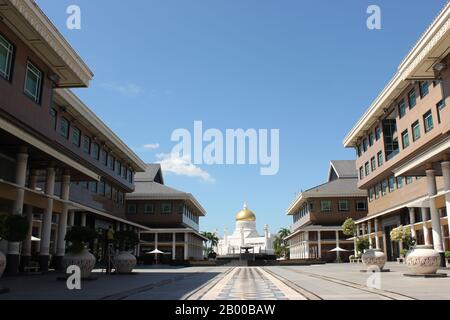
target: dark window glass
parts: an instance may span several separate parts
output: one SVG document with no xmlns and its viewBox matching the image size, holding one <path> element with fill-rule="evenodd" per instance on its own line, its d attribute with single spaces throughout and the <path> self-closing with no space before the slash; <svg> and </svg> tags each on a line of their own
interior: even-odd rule
<svg viewBox="0 0 450 320">
<path fill-rule="evenodd" d="M 385 149 L 385 153 L 386 159 L 387 161 L 391 159 L 397 155 L 399 151 L 399 145 L 398 141 L 397 132 L 396 120 L 391 118 L 388 118 L 383 120 L 383 130 Z"/>
<path fill-rule="evenodd" d="M 349 211 L 349 204 L 348 200 L 339 200 L 338 205 L 338 207 L 339 211 L 344 212 Z"/>
<path fill-rule="evenodd" d="M 373 146 L 373 145 L 375 141 L 375 137 L 374 133 L 371 133 L 369 136 L 369 145 L 372 146 Z"/>
<path fill-rule="evenodd" d="M 389 183 L 389 192 L 393 192 L 395 189 L 396 180 L 394 176 L 390 176 L 388 181 Z"/>
<path fill-rule="evenodd" d="M 417 122 L 414 122 L 411 128 L 412 128 L 413 137 L 413 141 L 415 141 L 419 139 L 420 137 L 420 128 L 419 121 L 415 121 Z"/>
<path fill-rule="evenodd" d="M 356 211 L 366 211 L 367 209 L 367 204 L 365 200 L 357 200 L 356 203 Z"/>
<path fill-rule="evenodd" d="M 369 143 L 367 138 L 366 137 L 363 141 L 363 148 L 364 152 L 366 152 L 368 148 Z"/>
<path fill-rule="evenodd" d="M 145 205 L 144 203 L 144 214 L 153 214 L 154 212 L 154 205 L 150 203 L 146 203 Z"/>
<path fill-rule="evenodd" d="M 397 177 L 397 189 L 399 189 L 403 187 L 403 177 L 399 176 L 401 177 Z"/>
<path fill-rule="evenodd" d="M 417 102 L 416 93 L 414 89 L 413 90 L 409 92 L 408 96 L 409 108 L 411 109 L 415 107 Z"/>
<path fill-rule="evenodd" d="M 103 149 L 101 149 L 100 154 L 100 160 L 103 165 L 107 166 L 108 162 L 108 153 Z"/>
<path fill-rule="evenodd" d="M 406 179 L 406 183 L 407 185 L 412 183 L 413 181 L 413 177 L 411 176 L 407 176 Z"/>
<path fill-rule="evenodd" d="M 93 193 L 97 193 L 97 186 L 98 186 L 96 181 L 90 181 L 89 184 L 89 190 Z"/>
<path fill-rule="evenodd" d="M 172 212 L 172 204 L 170 203 L 163 203 L 161 206 L 161 212 L 164 214 L 171 214 Z"/>
<path fill-rule="evenodd" d="M 12 44 L 5 38 L 1 35 L 0 36 L 0 77 L 4 78 L 4 79 L 10 81 L 11 77 L 12 62 L 14 54 L 14 48 Z"/>
<path fill-rule="evenodd" d="M 60 128 L 60 132 L 61 136 L 67 139 L 69 138 L 70 124 L 68 120 L 66 118 L 62 117 L 61 119 Z"/>
<path fill-rule="evenodd" d="M 55 108 L 50 108 L 49 112 L 51 117 L 53 129 L 56 130 L 57 126 L 57 112 Z"/>
<path fill-rule="evenodd" d="M 42 82 L 42 72 L 35 66 L 29 61 L 27 63 L 27 67 L 26 71 L 24 91 L 27 96 L 37 103 L 40 103 L 40 98 Z"/>
<path fill-rule="evenodd" d="M 129 203 L 127 206 L 127 213 L 130 214 L 136 214 L 137 212 L 137 207 L 135 203 Z"/>
<path fill-rule="evenodd" d="M 406 149 L 409 145 L 409 135 L 408 130 L 405 130 L 402 134 L 402 139 L 403 149 Z"/>
<path fill-rule="evenodd" d="M 375 130 L 375 135 L 377 142 L 381 137 L 382 132 L 381 127 L 377 127 Z"/>
<path fill-rule="evenodd" d="M 378 151 L 377 157 L 378 163 L 378 167 L 382 166 L 383 162 L 383 154 L 381 150 L 379 153 Z"/>
<path fill-rule="evenodd" d="M 365 174 L 367 177 L 370 173 L 370 171 L 369 162 L 366 162 L 365 165 Z"/>
<path fill-rule="evenodd" d="M 427 112 L 423 115 L 424 125 L 425 133 L 427 133 L 431 130 L 432 130 L 434 126 L 433 123 L 433 119 L 432 115 L 431 110 Z"/>
<path fill-rule="evenodd" d="M 88 136 L 84 135 L 82 139 L 82 147 L 84 152 L 88 154 L 90 153 L 91 140 L 90 139 Z"/>
<path fill-rule="evenodd" d="M 427 94 L 428 96 L 429 90 L 429 82 L 427 81 L 422 81 L 420 84 L 420 93 L 422 98 L 426 96 Z"/>
<path fill-rule="evenodd" d="M 363 167 L 360 167 L 359 170 L 359 176 L 360 180 L 362 180 L 364 176 L 364 171 Z"/>
<path fill-rule="evenodd" d="M 383 180 L 381 184 L 381 188 L 382 196 L 385 196 L 387 194 L 388 182 L 387 180 Z"/>
<path fill-rule="evenodd" d="M 371 170 L 374 171 L 376 170 L 376 161 L 375 157 L 372 157 L 371 160 Z"/>
<path fill-rule="evenodd" d="M 115 165 L 115 159 L 114 157 L 110 155 L 108 161 L 108 166 L 110 170 L 114 171 Z"/>
<path fill-rule="evenodd" d="M 100 148 L 98 144 L 96 143 L 92 143 L 91 155 L 94 159 L 98 160 L 99 158 Z"/>
<path fill-rule="evenodd" d="M 407 110 L 406 104 L 404 100 L 403 100 L 399 103 L 398 107 L 399 111 L 399 117 L 402 118 L 406 113 L 406 108 Z"/>
<path fill-rule="evenodd" d="M 80 147 L 81 141 L 81 131 L 77 128 L 73 128 L 72 133 L 72 143 L 78 147 Z"/>
<path fill-rule="evenodd" d="M 441 112 L 443 108 L 444 110 L 445 104 L 444 100 L 440 100 L 436 105 L 438 118 L 438 123 L 441 123 Z"/>
</svg>

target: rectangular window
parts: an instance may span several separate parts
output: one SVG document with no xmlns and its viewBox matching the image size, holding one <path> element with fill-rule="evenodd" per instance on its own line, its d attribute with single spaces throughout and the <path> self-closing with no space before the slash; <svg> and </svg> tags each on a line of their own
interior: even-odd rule
<svg viewBox="0 0 450 320">
<path fill-rule="evenodd" d="M 375 130 L 375 136 L 377 142 L 381 137 L 382 132 L 381 127 L 377 127 Z"/>
<path fill-rule="evenodd" d="M 92 143 L 91 155 L 94 159 L 99 160 L 100 147 L 99 146 L 97 143 Z"/>
<path fill-rule="evenodd" d="M 82 139 L 82 146 L 84 153 L 90 154 L 91 141 L 89 137 L 85 135 L 84 135 Z"/>
<path fill-rule="evenodd" d="M 130 168 L 127 172 L 127 179 L 129 183 L 132 183 L 133 181 L 133 172 Z"/>
<path fill-rule="evenodd" d="M 12 44 L 1 35 L 0 36 L 0 77 L 1 77 L 8 81 L 11 79 L 12 59 L 13 61 L 14 52 L 14 48 Z"/>
<path fill-rule="evenodd" d="M 430 110 L 423 115 L 424 125 L 425 133 L 427 133 L 431 130 L 433 129 L 433 120 L 431 110 Z"/>
<path fill-rule="evenodd" d="M 411 109 L 415 107 L 417 102 L 416 93 L 414 89 L 413 90 L 409 92 L 408 96 L 409 108 Z"/>
<path fill-rule="evenodd" d="M 403 177 L 399 176 L 401 177 L 397 177 L 397 189 L 399 189 L 403 187 Z"/>
<path fill-rule="evenodd" d="M 365 200 L 357 200 L 356 203 L 356 211 L 366 211 L 367 209 L 367 204 Z"/>
<path fill-rule="evenodd" d="M 413 141 L 415 141 L 419 139 L 420 137 L 420 128 L 419 121 L 417 121 L 413 123 L 411 129 L 412 127 L 413 137 Z"/>
<path fill-rule="evenodd" d="M 60 131 L 61 136 L 67 139 L 69 138 L 70 124 L 68 120 L 66 118 L 62 117 L 61 116 Z"/>
<path fill-rule="evenodd" d="M 370 163 L 371 161 L 371 170 L 372 172 L 376 170 L 376 161 L 375 157 L 372 157 Z"/>
<path fill-rule="evenodd" d="M 161 212 L 164 214 L 171 214 L 172 212 L 172 204 L 170 203 L 163 203 L 161 206 Z"/>
<path fill-rule="evenodd" d="M 358 158 L 359 157 L 361 156 L 363 151 L 362 150 L 362 146 L 360 143 L 357 147 Z"/>
<path fill-rule="evenodd" d="M 407 176 L 406 179 L 406 184 L 408 185 L 412 183 L 413 181 L 413 177 L 411 176 Z"/>
<path fill-rule="evenodd" d="M 365 174 L 367 177 L 370 173 L 370 171 L 369 162 L 366 162 L 365 165 Z"/>
<path fill-rule="evenodd" d="M 98 185 L 98 193 L 102 195 L 105 195 L 105 183 L 104 181 L 100 181 Z"/>
<path fill-rule="evenodd" d="M 374 133 L 370 133 L 369 138 L 369 146 L 372 147 L 374 145 L 375 141 L 375 137 Z"/>
<path fill-rule="evenodd" d="M 93 193 L 97 193 L 97 182 L 95 181 L 90 181 L 89 184 L 89 190 Z"/>
<path fill-rule="evenodd" d="M 144 206 L 144 214 L 153 214 L 154 212 L 154 205 L 149 203 L 145 203 Z"/>
<path fill-rule="evenodd" d="M 424 81 L 420 82 L 420 92 L 421 98 L 426 97 L 424 96 L 428 95 L 429 91 L 429 82 L 427 81 Z"/>
<path fill-rule="evenodd" d="M 407 110 L 406 104 L 404 100 L 403 100 L 399 103 L 398 107 L 399 117 L 401 118 L 406 115 L 406 108 Z"/>
<path fill-rule="evenodd" d="M 382 151 L 378 152 L 377 155 L 378 167 L 382 166 L 383 162 L 383 155 Z"/>
<path fill-rule="evenodd" d="M 107 166 L 108 162 L 108 153 L 103 149 L 101 149 L 100 154 L 100 160 L 103 165 Z"/>
<path fill-rule="evenodd" d="M 115 159 L 114 157 L 110 155 L 108 161 L 108 168 L 113 171 L 114 171 Z"/>
<path fill-rule="evenodd" d="M 392 177 L 389 177 L 388 184 L 389 182 L 389 192 L 393 192 L 395 190 L 396 180 L 394 176 L 390 176 Z"/>
<path fill-rule="evenodd" d="M 107 182 L 105 185 L 105 195 L 108 199 L 112 199 L 112 191 L 111 187 Z"/>
<path fill-rule="evenodd" d="M 87 181 L 81 181 L 80 184 L 81 187 L 85 189 L 88 189 L 89 187 L 89 185 Z"/>
<path fill-rule="evenodd" d="M 375 192 L 374 188 L 370 188 L 369 191 L 369 201 L 371 202 L 373 201 Z"/>
<path fill-rule="evenodd" d="M 381 184 L 381 190 L 382 196 L 385 196 L 387 193 L 388 186 L 388 182 L 387 180 L 383 180 Z"/>
<path fill-rule="evenodd" d="M 344 212 L 349 211 L 349 204 L 348 200 L 339 200 L 338 207 L 339 211 Z"/>
<path fill-rule="evenodd" d="M 137 212 L 137 207 L 135 203 L 129 203 L 127 206 L 127 213 L 130 214 L 136 214 Z"/>
<path fill-rule="evenodd" d="M 360 180 L 362 180 L 364 176 L 364 171 L 363 167 L 360 167 L 359 170 L 359 176 Z"/>
<path fill-rule="evenodd" d="M 115 160 L 115 171 L 119 176 L 121 173 L 121 163 L 117 160 Z"/>
<path fill-rule="evenodd" d="M 112 188 L 112 198 L 113 198 L 112 200 L 117 203 L 118 201 L 118 190 L 116 188 Z"/>
<path fill-rule="evenodd" d="M 124 179 L 128 178 L 127 177 L 127 167 L 123 165 L 121 170 L 122 170 L 121 174 Z"/>
<path fill-rule="evenodd" d="M 381 184 L 377 184 L 375 187 L 375 199 L 378 199 L 380 197 L 381 189 Z"/>
<path fill-rule="evenodd" d="M 26 95 L 32 99 L 37 103 L 40 103 L 40 97 L 42 82 L 42 72 L 29 61 L 27 63 L 27 67 L 26 71 L 24 91 Z"/>
<path fill-rule="evenodd" d="M 73 128 L 72 133 L 72 142 L 75 146 L 80 147 L 81 141 L 81 131 L 77 128 Z"/>
<path fill-rule="evenodd" d="M 321 202 L 320 200 L 321 208 L 321 212 L 331 212 L 332 208 L 331 207 L 331 201 L 329 200 L 322 200 Z"/>
<path fill-rule="evenodd" d="M 311 202 L 309 204 L 309 212 L 313 212 L 314 210 L 314 204 L 315 203 Z"/>
<path fill-rule="evenodd" d="M 118 191 L 118 201 L 119 205 L 122 205 L 120 206 L 124 205 L 124 193 L 120 191 Z"/>
<path fill-rule="evenodd" d="M 405 130 L 402 134 L 402 141 L 403 149 L 406 149 L 409 145 L 409 135 L 408 130 Z"/>
<path fill-rule="evenodd" d="M 387 118 L 382 121 L 385 149 L 385 153 L 386 161 L 390 160 L 398 154 L 399 150 L 399 143 L 398 138 L 396 121 L 393 117 L 393 114 L 392 114 Z"/>
<path fill-rule="evenodd" d="M 50 108 L 50 110 L 49 111 L 52 122 L 53 129 L 56 130 L 57 128 L 57 112 L 55 108 Z"/>
<path fill-rule="evenodd" d="M 444 100 L 440 100 L 436 105 L 438 117 L 438 123 L 441 123 L 441 112 L 443 108 L 444 110 L 445 104 Z"/>
<path fill-rule="evenodd" d="M 363 141 L 363 148 L 364 152 L 366 152 L 368 148 L 369 144 L 368 140 L 366 137 Z"/>
<path fill-rule="evenodd" d="M 179 203 L 177 206 L 177 213 L 179 214 L 183 214 L 184 209 L 184 205 L 183 203 Z"/>
</svg>

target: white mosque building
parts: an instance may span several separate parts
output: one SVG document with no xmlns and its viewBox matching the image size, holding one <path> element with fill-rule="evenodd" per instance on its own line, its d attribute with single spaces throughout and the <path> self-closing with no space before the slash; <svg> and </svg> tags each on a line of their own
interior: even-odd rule
<svg viewBox="0 0 450 320">
<path fill-rule="evenodd" d="M 236 218 L 236 225 L 234 233 L 228 236 L 226 229 L 223 238 L 219 240 L 216 251 L 219 257 L 230 256 L 236 254 L 240 254 L 242 248 L 248 249 L 252 247 L 251 251 L 257 254 L 270 255 L 274 255 L 273 244 L 273 238 L 269 231 L 268 225 L 264 225 L 264 236 L 259 235 L 256 229 L 256 216 L 245 204 L 242 210 L 237 213 Z"/>
</svg>

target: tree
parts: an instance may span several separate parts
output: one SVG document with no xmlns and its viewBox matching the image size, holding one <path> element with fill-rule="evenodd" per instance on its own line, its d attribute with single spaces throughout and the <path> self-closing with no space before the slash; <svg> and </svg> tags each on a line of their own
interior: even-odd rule
<svg viewBox="0 0 450 320">
<path fill-rule="evenodd" d="M 208 257 L 215 257 L 216 255 L 216 253 L 214 251 L 214 247 L 216 247 L 219 241 L 219 239 L 216 234 L 214 231 L 214 233 L 210 232 L 202 232 L 202 235 L 208 239 L 209 240 L 204 240 L 205 243 L 204 247 L 205 255 Z"/>
<path fill-rule="evenodd" d="M 275 253 L 275 255 L 279 258 L 284 258 L 288 259 L 289 258 L 289 254 L 288 241 L 284 239 L 291 234 L 290 230 L 286 228 L 281 228 L 278 232 L 274 239 L 273 245 Z"/>
<path fill-rule="evenodd" d="M 402 243 L 405 249 L 410 250 L 415 244 L 415 239 L 412 237 L 410 228 L 409 227 L 399 226 L 399 227 L 392 229 L 390 233 L 391 240 L 397 242 Z"/>
<path fill-rule="evenodd" d="M 358 252 L 361 253 L 363 253 L 365 249 L 366 250 L 370 248 L 369 237 L 367 236 L 363 236 L 365 237 L 358 237 L 356 240 L 356 247 Z"/>
<path fill-rule="evenodd" d="M 344 222 L 342 226 L 343 231 L 344 235 L 349 236 L 355 236 L 356 234 L 356 226 L 354 220 L 351 218 L 347 218 Z"/>
<path fill-rule="evenodd" d="M 17 214 L 0 214 L 0 240 L 2 239 L 7 241 L 14 242 L 20 242 L 26 239 L 28 233 L 29 227 L 29 222 L 26 216 L 21 215 Z"/>
</svg>

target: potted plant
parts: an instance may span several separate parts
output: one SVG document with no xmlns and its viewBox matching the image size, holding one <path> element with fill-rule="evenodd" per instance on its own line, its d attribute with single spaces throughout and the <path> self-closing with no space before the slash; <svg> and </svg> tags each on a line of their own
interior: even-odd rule
<svg viewBox="0 0 450 320">
<path fill-rule="evenodd" d="M 28 233 L 29 227 L 29 222 L 26 216 L 21 215 L 17 214 L 0 214 L 0 240 L 5 240 L 9 242 L 21 242 L 25 240 Z M 0 251 L 0 277 L 2 276 L 6 268 L 6 256 Z"/>
<path fill-rule="evenodd" d="M 450 264 L 450 251 L 446 251 L 445 253 L 445 257 L 447 266 L 449 266 Z"/>
<path fill-rule="evenodd" d="M 95 256 L 90 253 L 86 247 L 88 243 L 92 242 L 98 236 L 95 230 L 88 227 L 74 226 L 66 233 L 65 240 L 70 244 L 67 251 L 68 253 L 64 256 L 62 264 L 65 269 L 71 265 L 75 265 L 79 267 L 81 271 L 81 277 L 85 279 L 89 277 L 95 265 L 96 260 Z"/>
<path fill-rule="evenodd" d="M 124 274 L 131 273 L 137 263 L 137 258 L 129 252 L 135 248 L 135 247 L 139 242 L 139 237 L 137 233 L 133 231 L 117 231 L 114 235 L 115 245 L 118 250 L 118 254 L 114 256 L 113 263 L 117 273 Z"/>
<path fill-rule="evenodd" d="M 369 236 L 365 236 L 357 239 L 357 244 L 358 252 L 362 252 L 361 259 L 363 263 L 368 271 L 381 271 L 384 267 L 387 259 L 385 254 L 380 248 L 370 249 Z"/>
</svg>

